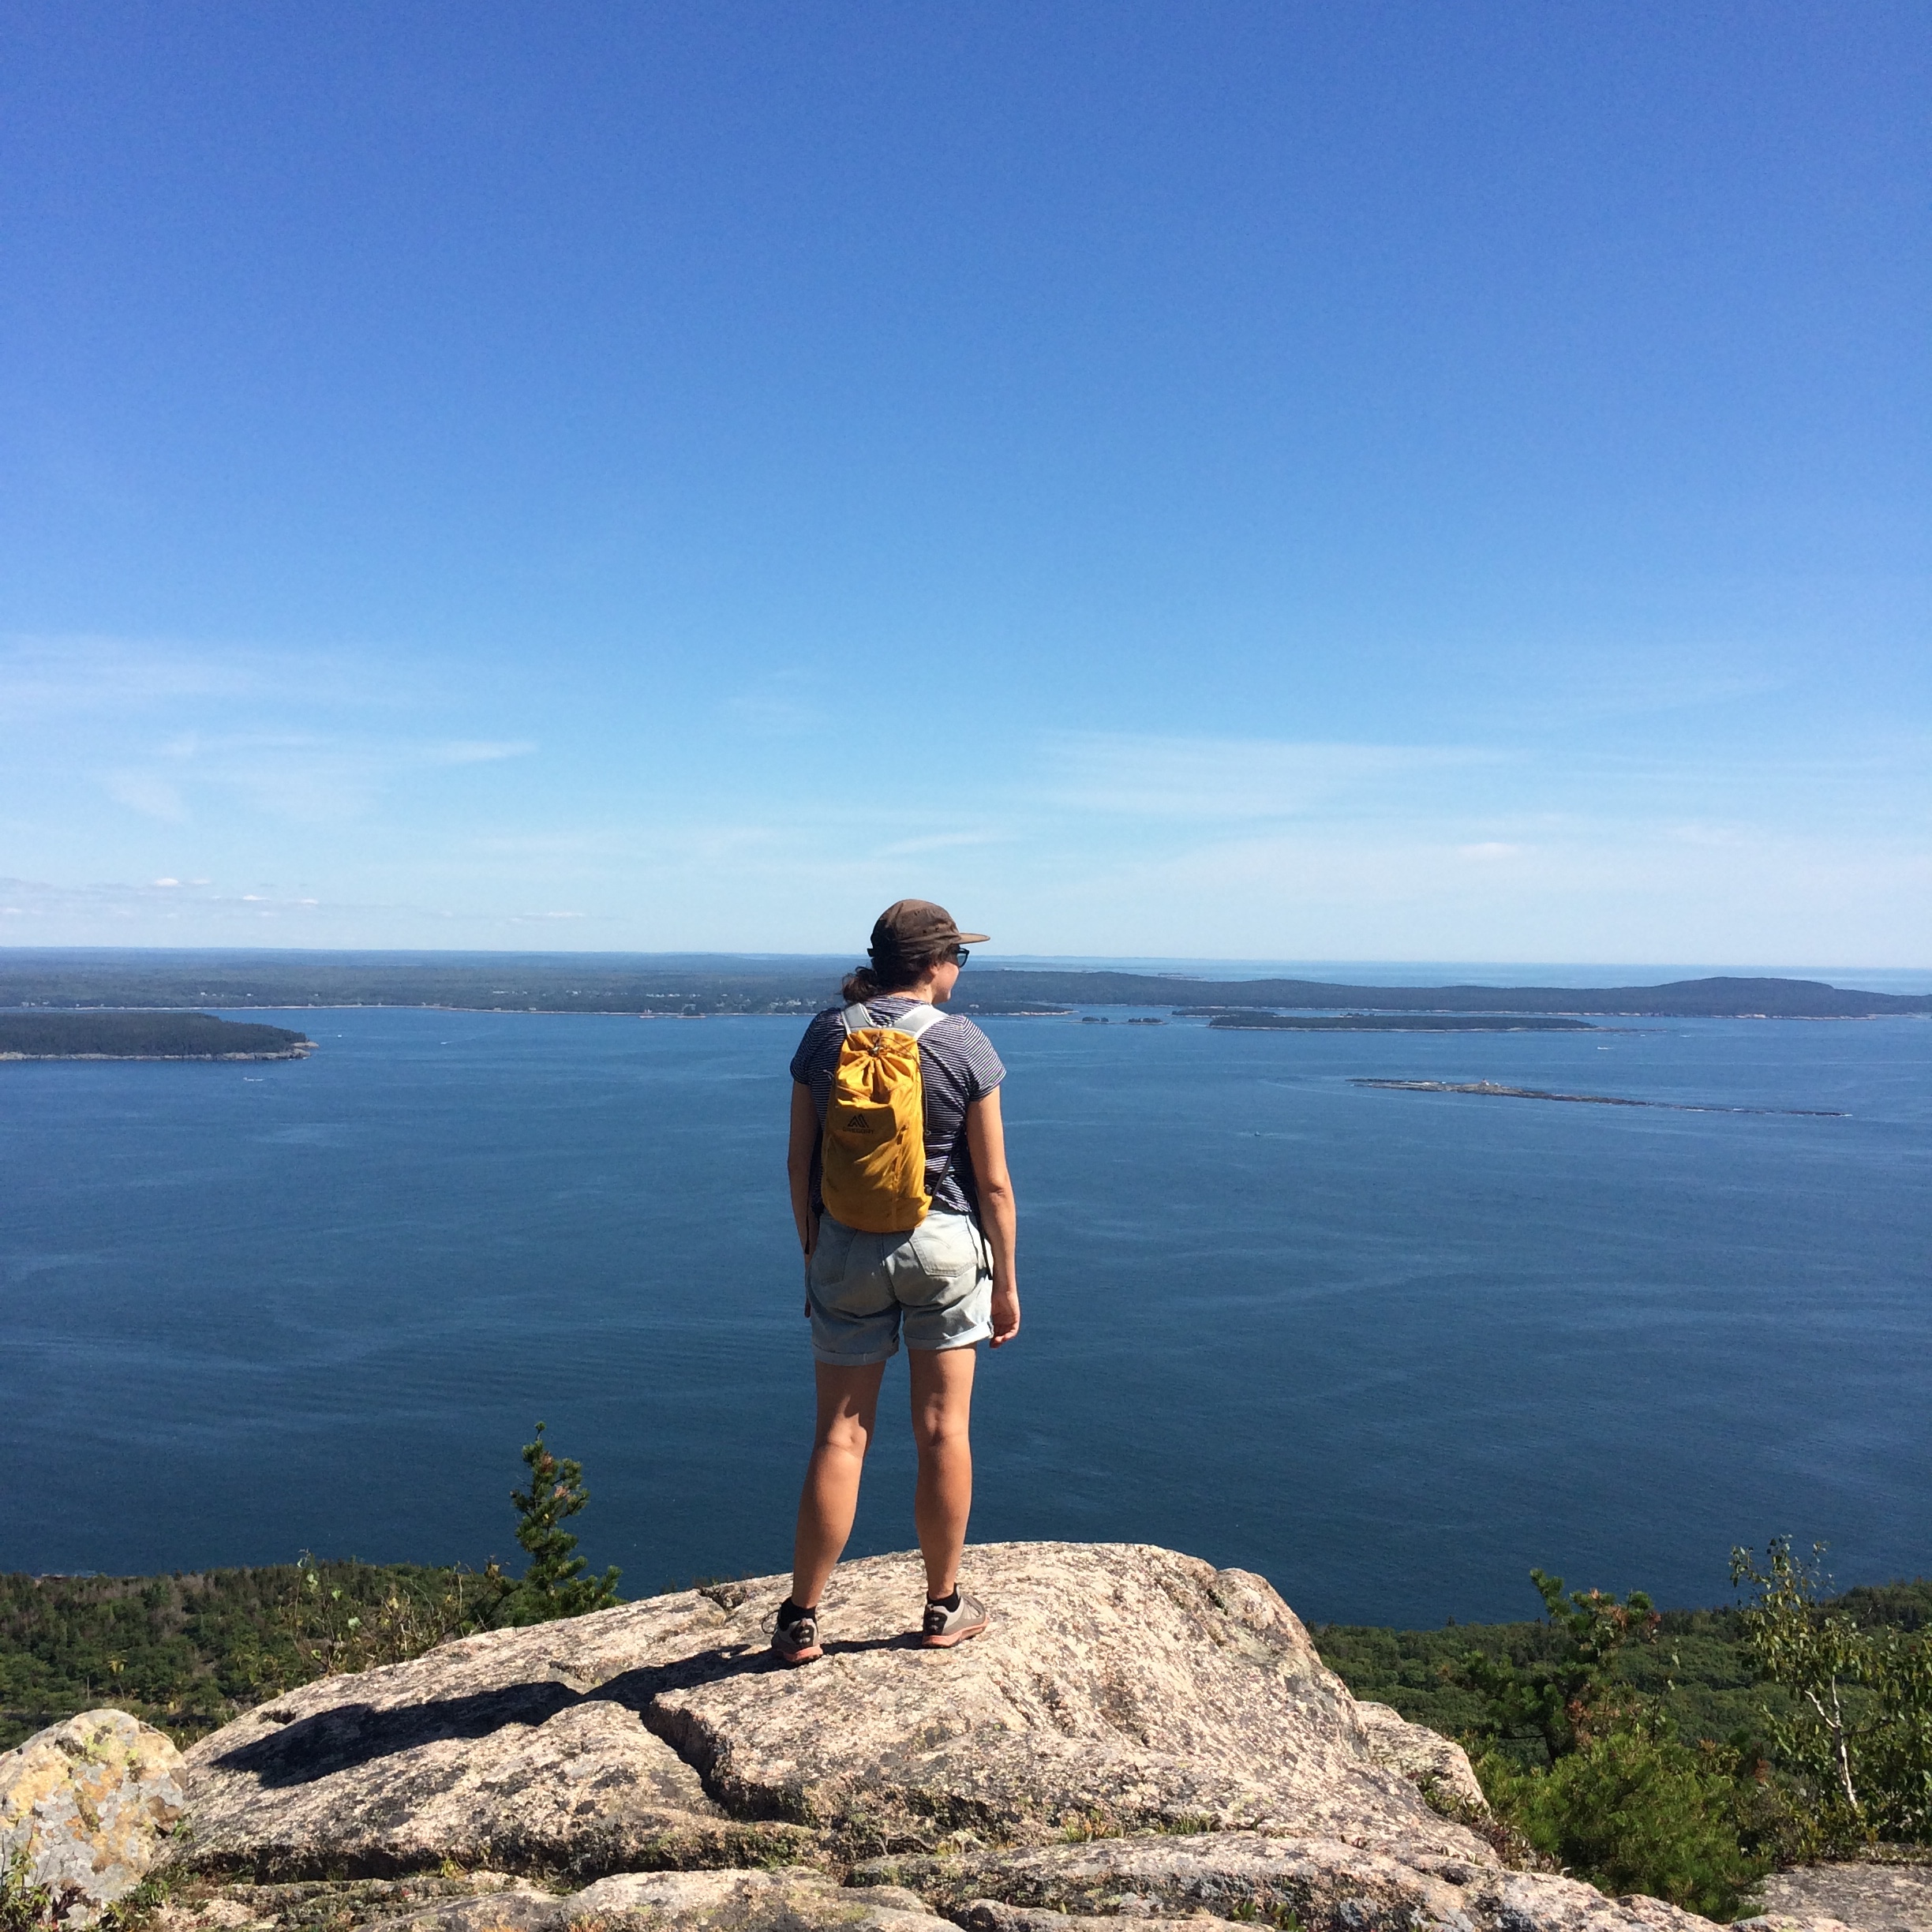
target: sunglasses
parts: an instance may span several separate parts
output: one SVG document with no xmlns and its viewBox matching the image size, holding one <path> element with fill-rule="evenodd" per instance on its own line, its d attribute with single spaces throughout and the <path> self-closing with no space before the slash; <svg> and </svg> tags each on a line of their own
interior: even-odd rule
<svg viewBox="0 0 1932 1932">
<path fill-rule="evenodd" d="M 953 948 L 950 955 L 951 960 L 957 966 L 963 968 L 971 957 L 969 949 L 964 945 L 959 945 Z"/>
</svg>

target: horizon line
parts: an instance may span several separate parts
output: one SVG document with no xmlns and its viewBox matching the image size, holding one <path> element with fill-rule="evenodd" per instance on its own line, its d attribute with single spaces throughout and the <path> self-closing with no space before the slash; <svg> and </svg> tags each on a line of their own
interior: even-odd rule
<svg viewBox="0 0 1932 1932">
<path fill-rule="evenodd" d="M 978 964 L 995 970 L 1005 967 L 1079 970 L 1171 970 L 1190 965 L 1272 969 L 1335 968 L 1582 969 L 1667 971 L 1757 977 L 1854 972 L 1932 975 L 1932 965 L 1810 964 L 1755 962 L 1563 958 L 1518 959 L 1369 956 L 1290 958 L 1281 956 L 1101 953 L 996 954 L 987 949 L 973 949 Z M 0 941 L 0 959 L 33 954 L 216 955 L 285 957 L 304 956 L 467 958 L 540 957 L 565 960 L 665 959 L 709 959 L 817 964 L 863 957 L 863 947 L 848 952 L 686 947 L 582 949 L 504 947 L 106 944 L 37 945 Z"/>
</svg>

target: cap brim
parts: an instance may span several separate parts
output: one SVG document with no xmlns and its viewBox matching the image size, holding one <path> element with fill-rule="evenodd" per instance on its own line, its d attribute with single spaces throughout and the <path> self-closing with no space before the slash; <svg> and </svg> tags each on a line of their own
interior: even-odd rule
<svg viewBox="0 0 1932 1932">
<path fill-rule="evenodd" d="M 955 942 L 968 945 L 990 943 L 990 936 L 986 934 L 962 932 L 954 934 Z"/>
</svg>

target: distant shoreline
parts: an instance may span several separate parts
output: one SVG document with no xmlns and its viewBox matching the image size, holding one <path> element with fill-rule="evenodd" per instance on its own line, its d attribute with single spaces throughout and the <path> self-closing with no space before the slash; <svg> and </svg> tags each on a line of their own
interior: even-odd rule
<svg viewBox="0 0 1932 1932">
<path fill-rule="evenodd" d="M 0 1050 L 0 1063 L 79 1061 L 103 1062 L 244 1062 L 305 1060 L 310 1056 L 312 1046 L 271 1051 L 215 1053 L 155 1053 L 152 1054 L 89 1052 L 34 1054 Z"/>
<path fill-rule="evenodd" d="M 0 949 L 0 1009 L 28 1013 L 199 1009 L 316 1011 L 404 1008 L 455 1012 L 583 1012 L 672 1017 L 751 1013 L 804 1018 L 837 1004 L 843 968 L 837 961 L 669 961 L 594 956 L 388 957 L 378 955 L 223 956 L 32 954 Z M 1932 995 L 1873 993 L 1791 978 L 1717 975 L 1648 986 L 1366 985 L 1282 978 L 1215 981 L 1169 973 L 1012 967 L 974 960 L 961 979 L 951 1006 L 968 1016 L 1061 1015 L 1075 1008 L 1213 1009 L 1327 1016 L 1432 1015 L 1636 1018 L 1841 1018 L 1932 1015 Z"/>
</svg>

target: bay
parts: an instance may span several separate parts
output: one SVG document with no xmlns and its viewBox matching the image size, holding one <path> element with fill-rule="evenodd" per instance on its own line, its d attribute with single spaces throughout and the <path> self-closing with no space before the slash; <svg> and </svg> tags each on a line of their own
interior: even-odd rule
<svg viewBox="0 0 1932 1932">
<path fill-rule="evenodd" d="M 1147 1540 L 1262 1571 L 1308 1617 L 1417 1625 L 1531 1614 L 1529 1566 L 1681 1604 L 1721 1600 L 1728 1547 L 1790 1531 L 1848 1582 L 1932 1570 L 1932 1024 L 1671 1021 L 1577 1035 L 1226 1033 L 1183 1022 L 1133 1028 L 1113 1009 L 1106 1027 L 1044 1018 L 985 1021 L 1011 1073 L 1005 1105 L 1023 1215 L 1024 1334 L 980 1365 L 974 1537 Z M 300 1550 L 420 1562 L 514 1558 L 508 1496 L 534 1421 L 587 1467 L 583 1551 L 638 1595 L 695 1576 L 782 1570 L 811 1417 L 810 1368 L 781 1169 L 792 1022 L 357 1010 L 296 1014 L 320 1046 L 290 1065 L 28 1064 L 0 1067 L 1 1569 L 128 1572 L 290 1560 Z M 903 1361 L 893 1366 L 853 1554 L 911 1543 Z M 1848 1118 L 1676 1112 L 1359 1088 L 1358 1078 L 1473 1082 L 1736 1107 L 1839 1110 Z"/>
</svg>

